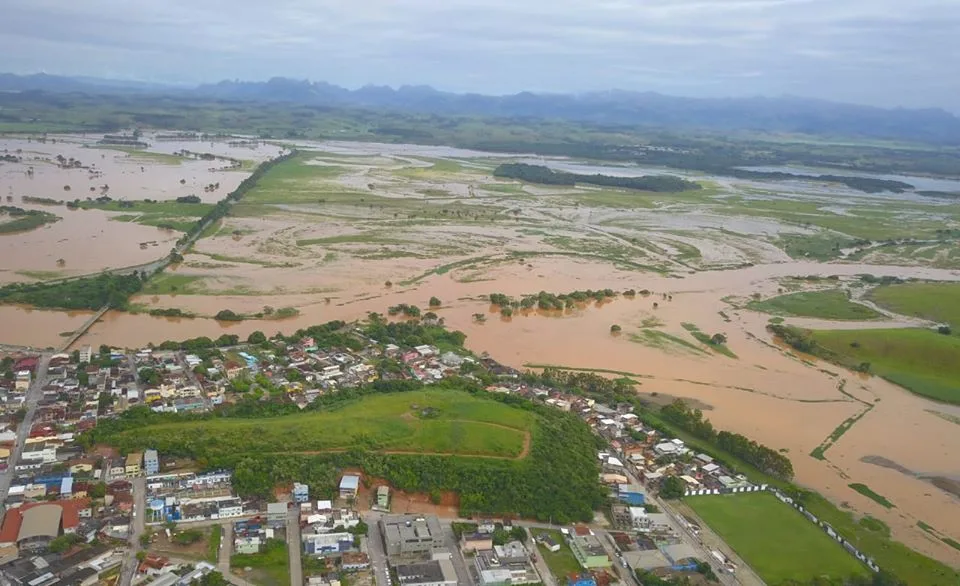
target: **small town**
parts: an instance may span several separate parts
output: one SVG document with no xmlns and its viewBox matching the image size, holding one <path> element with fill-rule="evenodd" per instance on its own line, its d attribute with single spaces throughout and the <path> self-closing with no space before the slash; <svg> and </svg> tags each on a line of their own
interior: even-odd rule
<svg viewBox="0 0 960 586">
<path fill-rule="evenodd" d="M 310 335 L 291 342 L 252 335 L 246 343 L 227 338 L 186 350 L 148 347 L 130 351 L 103 346 L 56 354 L 12 352 L 2 357 L 3 459 L 4 518 L 0 527 L 0 574 L 10 586 L 186 585 L 199 579 L 202 584 L 321 586 L 356 585 L 448 586 L 661 584 L 652 580 L 685 579 L 691 584 L 737 584 L 738 564 L 731 550 L 660 496 L 723 494 L 764 490 L 704 454 L 643 424 L 627 403 L 609 407 L 592 398 L 525 382 L 520 372 L 488 358 L 422 344 L 408 347 L 376 341 L 357 328 L 351 332 L 354 347 L 321 348 Z M 236 400 L 238 392 L 303 408 L 320 398 L 386 378 L 417 380 L 427 385 L 451 376 L 474 378 L 484 372 L 487 393 L 514 396 L 579 416 L 606 448 L 597 451 L 599 482 L 608 493 L 608 504 L 590 523 L 554 524 L 503 516 L 461 518 L 456 510 L 397 490 L 358 471 L 343 471 L 335 494 L 313 494 L 305 482 L 276 487 L 273 499 L 243 499 L 233 487 L 233 470 L 205 468 L 154 449 L 124 453 L 102 445 L 83 447 L 82 434 L 132 408 L 145 406 L 155 413 L 205 413 Z"/>
</svg>

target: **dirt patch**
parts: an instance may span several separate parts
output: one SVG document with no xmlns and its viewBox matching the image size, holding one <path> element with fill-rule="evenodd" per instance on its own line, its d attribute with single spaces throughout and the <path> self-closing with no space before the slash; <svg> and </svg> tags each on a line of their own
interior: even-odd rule
<svg viewBox="0 0 960 586">
<path fill-rule="evenodd" d="M 365 477 L 359 488 L 355 506 L 361 511 L 370 510 L 371 506 L 376 500 L 375 495 L 377 487 L 383 485 L 390 486 L 390 512 L 394 514 L 434 514 L 441 518 L 455 518 L 459 516 L 459 495 L 453 492 L 447 491 L 439 494 L 439 502 L 435 504 L 430 495 L 419 493 L 409 493 L 394 489 L 388 482 L 383 479 L 371 477 Z"/>
<path fill-rule="evenodd" d="M 184 546 L 176 544 L 167 538 L 165 531 L 161 530 L 154 533 L 148 551 L 161 556 L 172 558 L 201 561 L 206 559 L 208 552 L 208 544 L 210 536 L 210 529 L 200 529 L 203 534 L 203 538 L 192 544 Z"/>
</svg>

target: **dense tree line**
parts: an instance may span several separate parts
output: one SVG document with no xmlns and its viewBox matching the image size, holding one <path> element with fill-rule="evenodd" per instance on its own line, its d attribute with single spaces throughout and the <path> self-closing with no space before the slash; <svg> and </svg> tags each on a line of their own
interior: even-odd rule
<svg viewBox="0 0 960 586">
<path fill-rule="evenodd" d="M 387 479 L 397 490 L 431 494 L 448 491 L 459 494 L 461 515 L 481 513 L 516 515 L 561 523 L 590 520 L 605 498 L 597 479 L 599 469 L 595 455 L 599 441 L 578 417 L 519 397 L 486 393 L 479 384 L 465 379 L 447 379 L 430 387 L 461 390 L 537 414 L 529 457 L 516 461 L 450 456 L 385 455 L 361 449 L 321 455 L 259 456 L 240 446 L 223 445 L 223 440 L 211 444 L 196 442 L 172 432 L 166 439 L 150 432 L 148 425 L 229 417 L 264 418 L 301 412 L 294 404 L 244 400 L 235 405 L 219 407 L 214 412 L 194 415 L 155 413 L 144 407 L 134 408 L 80 436 L 81 444 L 112 443 L 124 451 L 154 446 L 171 455 L 195 458 L 202 467 L 234 469 L 234 485 L 243 496 L 269 496 L 275 484 L 295 481 L 306 482 L 316 494 L 334 494 L 342 468 L 361 467 L 367 475 Z M 372 394 L 414 391 L 424 388 L 418 381 L 382 381 L 320 397 L 306 409 L 323 411 Z M 135 434 L 122 434 L 135 429 Z"/>
<path fill-rule="evenodd" d="M 201 197 L 194 195 L 189 195 L 187 196 L 183 196 L 177 197 L 175 201 L 178 203 L 195 204 L 201 203 Z"/>
<path fill-rule="evenodd" d="M 680 192 L 701 189 L 700 184 L 674 176 L 664 175 L 651 175 L 636 177 L 623 177 L 598 174 L 590 175 L 578 174 L 552 170 L 545 166 L 520 163 L 506 163 L 498 166 L 492 174 L 497 177 L 516 179 L 533 183 L 553 185 L 567 185 L 586 184 L 607 187 L 622 188 L 655 192 Z"/>
<path fill-rule="evenodd" d="M 661 408 L 660 415 L 663 419 L 751 465 L 763 472 L 771 476 L 785 480 L 792 480 L 794 473 L 792 464 L 788 458 L 775 450 L 762 445 L 741 435 L 725 431 L 717 432 L 699 409 L 691 409 L 683 400 L 678 400 Z"/>
<path fill-rule="evenodd" d="M 899 181 L 857 176 L 845 176 L 826 174 L 815 176 L 776 171 L 759 171 L 734 168 L 716 170 L 717 174 L 727 175 L 743 179 L 771 180 L 775 181 L 790 180 L 800 180 L 842 184 L 862 192 L 871 193 L 889 192 L 898 193 L 914 189 L 913 185 Z"/>
<path fill-rule="evenodd" d="M 368 316 L 368 322 L 363 330 L 366 335 L 381 343 L 393 343 L 400 346 L 409 347 L 425 344 L 448 348 L 462 348 L 467 336 L 459 331 L 450 331 L 441 326 L 427 325 L 416 321 L 388 322 L 378 314 L 373 313 Z"/>
<path fill-rule="evenodd" d="M 139 274 L 135 272 L 126 275 L 102 274 L 94 277 L 80 278 L 64 282 L 52 284 L 35 283 L 31 284 L 18 283 L 0 287 L 0 303 L 22 303 L 37 307 L 76 310 L 96 310 L 106 306 L 119 309 L 126 308 L 129 297 L 141 290 L 143 283 Z"/>
<path fill-rule="evenodd" d="M 519 300 L 501 293 L 491 293 L 488 297 L 491 304 L 499 307 L 502 313 L 507 309 L 530 309 L 534 307 L 546 310 L 558 310 L 574 308 L 577 303 L 584 303 L 591 300 L 600 301 L 616 297 L 617 292 L 609 288 L 601 290 L 579 290 L 568 293 L 556 294 L 543 291 L 536 294 L 522 296 Z"/>
</svg>

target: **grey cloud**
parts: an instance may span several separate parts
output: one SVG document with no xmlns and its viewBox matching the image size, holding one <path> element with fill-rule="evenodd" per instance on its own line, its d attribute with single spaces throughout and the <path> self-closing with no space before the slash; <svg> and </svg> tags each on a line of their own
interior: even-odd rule
<svg viewBox="0 0 960 586">
<path fill-rule="evenodd" d="M 37 71 L 183 82 L 216 81 L 223 78 L 262 79 L 276 75 L 324 80 L 345 85 L 423 83 L 450 90 L 503 93 L 525 90 L 577 92 L 614 88 L 716 96 L 784 93 L 881 105 L 940 106 L 960 111 L 960 83 L 953 71 L 960 60 L 960 3 L 955 0 L 565 0 L 256 0 L 166 0 L 160 3 L 119 0 L 4 0 L 0 25 L 0 51 L 5 56 L 2 68 L 24 73 Z"/>
</svg>

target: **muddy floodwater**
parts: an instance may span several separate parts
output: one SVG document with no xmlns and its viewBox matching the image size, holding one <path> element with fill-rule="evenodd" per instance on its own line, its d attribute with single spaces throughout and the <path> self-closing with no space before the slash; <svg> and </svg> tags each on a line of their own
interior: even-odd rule
<svg viewBox="0 0 960 586">
<path fill-rule="evenodd" d="M 59 221 L 27 232 L 0 234 L 0 283 L 87 274 L 103 270 L 149 263 L 167 254 L 181 233 L 117 219 L 129 219 L 129 214 L 91 210 L 72 210 L 63 205 L 42 205 L 25 201 L 24 197 L 64 202 L 106 196 L 116 200 L 142 200 L 169 201 L 183 196 L 196 195 L 206 202 L 214 203 L 236 188 L 250 172 L 252 164 L 275 156 L 283 149 L 255 141 L 247 146 L 237 146 L 237 142 L 171 141 L 158 140 L 154 133 L 142 137 L 151 147 L 133 152 L 97 145 L 95 136 L 51 135 L 42 142 L 35 138 L 0 138 L 0 154 L 17 156 L 21 162 L 0 162 L 0 203 L 54 214 L 60 217 Z M 183 150 L 214 155 L 214 161 L 172 156 Z"/>
<path fill-rule="evenodd" d="M 716 427 L 738 432 L 789 455 L 799 484 L 815 489 L 858 515 L 868 514 L 889 524 L 897 540 L 946 562 L 960 566 L 960 553 L 917 528 L 921 520 L 960 540 L 960 499 L 944 488 L 960 476 L 960 426 L 949 419 L 960 416 L 960 407 L 934 403 L 875 377 L 855 374 L 776 345 L 766 329 L 769 316 L 738 308 L 753 294 L 774 295 L 789 276 L 818 275 L 852 279 L 863 273 L 958 282 L 960 271 L 929 268 L 790 261 L 783 251 L 754 235 L 807 234 L 809 228 L 762 218 L 700 212 L 693 206 L 680 215 L 675 208 L 580 207 L 580 202 L 521 211 L 531 227 L 523 234 L 509 222 L 413 221 L 413 215 L 432 212 L 411 204 L 409 208 L 349 204 L 336 199 L 322 206 L 307 198 L 277 203 L 270 214 L 232 217 L 224 231 L 199 241 L 183 262 L 168 272 L 178 279 L 179 295 L 138 295 L 131 302 L 147 308 L 178 308 L 201 317 L 190 319 L 108 312 L 78 343 L 136 348 L 150 343 L 230 333 L 245 337 L 257 329 L 270 335 L 336 319 L 354 320 L 403 302 L 425 307 L 432 295 L 444 302 L 436 311 L 450 327 L 467 333 L 467 347 L 518 368 L 555 366 L 631 373 L 640 391 L 690 399 L 709 407 L 708 415 Z M 83 173 L 38 160 L 0 167 L 0 187 L 18 203 L 20 194 L 72 200 L 62 187 L 69 182 L 82 190 L 109 182 L 111 197 L 171 199 L 219 179 L 221 189 L 203 199 L 218 201 L 247 174 L 216 167 L 225 161 L 153 162 L 149 168 L 123 152 L 92 148 L 88 139 L 71 138 L 54 146 L 1 140 L 0 149 L 14 147 L 48 158 L 58 153 L 96 164 L 105 176 L 92 181 Z M 110 214 L 45 206 L 64 220 L 26 234 L 0 236 L 0 281 L 29 280 L 31 271 L 70 271 L 84 272 L 145 262 L 166 254 L 178 234 L 110 219 Z M 357 161 L 337 162 L 347 169 L 341 184 L 357 191 L 388 176 L 362 174 L 374 164 L 392 165 L 405 156 L 497 160 L 501 156 L 441 147 L 343 143 L 302 143 Z M 485 299 L 490 293 L 527 294 L 604 288 L 649 290 L 651 294 L 584 305 L 568 312 L 520 312 L 506 320 Z M 89 316 L 0 306 L 0 343 L 54 346 Z M 152 140 L 151 150 L 162 155 L 191 150 L 250 161 L 277 155 L 279 146 Z M 218 322 L 209 317 L 224 309 L 253 315 L 266 306 L 298 308 L 300 315 L 289 319 Z M 456 185 L 443 176 L 431 188 L 448 198 L 481 199 L 476 177 Z M 736 358 L 726 357 L 697 342 L 683 326 L 686 322 L 709 334 L 724 333 Z M 820 328 L 916 326 L 915 321 L 894 318 L 861 324 L 799 319 L 795 323 Z M 742 268 L 706 270 L 676 261 L 677 250 L 685 244 L 699 248 L 701 261 Z M 820 461 L 810 456 L 841 423 L 863 414 Z M 423 199 L 428 191 L 398 183 L 378 190 L 379 198 Z M 849 488 L 851 482 L 864 483 L 897 505 L 889 510 Z M 556 245 L 579 246 L 594 245 L 597 259 L 576 255 Z M 582 172 L 610 172 L 561 161 L 551 165 Z M 603 255 L 632 255 L 633 266 L 604 260 Z M 699 236 L 706 229 L 729 230 L 708 242 Z M 522 238 L 525 259 L 505 246 Z M 628 214 L 635 214 L 634 233 L 619 225 Z M 654 240 L 660 247 L 634 245 L 634 237 Z M 474 200 L 453 211 L 482 207 Z M 536 231 L 550 229 L 551 244 Z M 619 335 L 609 333 L 614 323 L 623 329 Z M 545 199 L 556 193 L 538 186 Z M 734 246 L 750 255 L 736 257 Z M 660 272 L 643 269 L 658 264 Z"/>
</svg>

